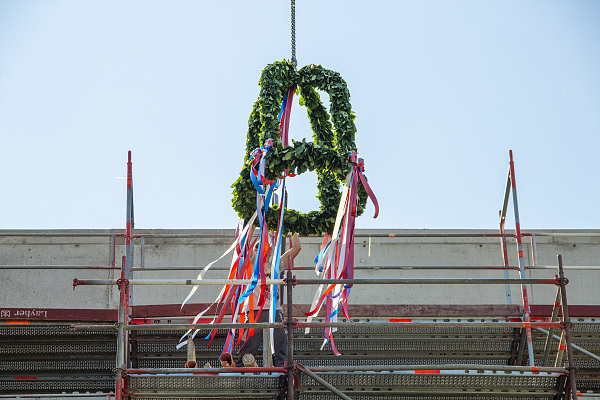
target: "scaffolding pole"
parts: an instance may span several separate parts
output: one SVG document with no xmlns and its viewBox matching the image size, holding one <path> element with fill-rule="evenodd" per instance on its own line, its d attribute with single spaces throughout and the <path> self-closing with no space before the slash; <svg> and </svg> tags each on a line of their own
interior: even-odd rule
<svg viewBox="0 0 600 400">
<path fill-rule="evenodd" d="M 569 380 L 572 400 L 577 400 L 576 375 L 576 371 L 577 369 L 574 362 L 573 353 L 573 349 L 571 339 L 571 324 L 569 318 L 568 306 L 566 294 L 566 285 L 569 281 L 565 278 L 562 263 L 562 256 L 558 254 L 558 264 L 559 280 L 562 304 L 562 310 L 564 326 L 564 330 L 563 330 L 566 342 L 568 362 Z"/>
<path fill-rule="evenodd" d="M 306 374 L 336 395 L 341 398 L 345 400 L 352 400 L 351 398 L 317 375 L 307 368 L 300 364 L 297 364 L 297 368 L 302 372 Z"/>
<path fill-rule="evenodd" d="M 429 266 L 412 266 L 408 265 L 400 266 L 354 266 L 355 270 L 436 270 L 517 270 L 519 266 L 484 266 L 472 265 L 468 266 L 462 265 L 454 266 L 445 266 L 441 265 Z M 203 266 L 183 266 L 163 267 L 155 266 L 153 267 L 135 267 L 131 269 L 134 271 L 185 271 L 183 270 L 197 271 L 203 268 Z M 600 266 L 565 266 L 564 270 L 600 270 Z M 541 270 L 555 270 L 556 266 L 552 265 L 544 266 L 535 265 L 533 266 L 525 266 L 526 270 L 532 269 Z M 292 268 L 292 271 L 314 271 L 315 266 L 300 266 Z M 212 266 L 208 272 L 213 271 L 230 271 L 230 267 L 222 266 Z M 111 267 L 99 267 L 107 269 Z M 2 265 L 0 269 L 4 268 Z M 54 268 L 52 266 L 48 268 Z"/>
<path fill-rule="evenodd" d="M 84 285 L 118 285 L 120 292 L 118 322 L 114 328 L 108 325 L 73 325 L 74 330 L 97 329 L 117 329 L 116 382 L 116 399 L 120 400 L 127 393 L 127 376 L 139 374 L 232 373 L 285 373 L 287 377 L 287 400 L 294 400 L 295 374 L 297 370 L 307 374 L 340 397 L 350 398 L 318 376 L 314 372 L 352 371 L 356 372 L 379 371 L 405 371 L 419 373 L 432 370 L 446 371 L 498 371 L 528 373 L 569 374 L 569 391 L 574 400 L 577 394 L 571 337 L 565 286 L 568 282 L 564 276 L 562 257 L 558 255 L 559 277 L 552 279 L 526 279 L 523 255 L 513 158 L 510 150 L 510 166 L 501 218 L 501 234 L 465 234 L 443 235 L 447 237 L 502 237 L 504 266 L 490 269 L 503 269 L 506 274 L 505 279 L 296 279 L 292 274 L 292 264 L 288 263 L 286 279 L 267 279 L 266 284 L 287 285 L 287 317 L 282 323 L 265 323 L 172 324 L 130 325 L 129 305 L 133 303 L 130 285 L 248 285 L 252 280 L 188 280 L 166 279 L 151 280 L 133 279 L 133 194 L 131 152 L 128 152 L 127 175 L 127 203 L 125 240 L 126 244 L 126 254 L 123 258 L 120 280 L 73 280 L 73 286 Z M 318 367 L 309 369 L 294 362 L 293 349 L 293 328 L 316 327 L 382 327 L 386 326 L 407 327 L 518 327 L 526 330 L 530 366 L 466 365 L 462 364 L 448 365 L 410 365 L 343 367 Z M 314 285 L 329 284 L 392 284 L 396 285 L 425 284 L 505 284 L 508 291 L 510 284 L 520 284 L 522 288 L 524 313 L 522 321 L 488 322 L 381 322 L 347 323 L 318 322 L 304 323 L 295 321 L 292 312 L 293 301 L 292 290 L 296 284 Z M 130 369 L 128 337 L 130 331 L 148 329 L 204 329 L 247 328 L 287 327 L 288 362 L 284 368 L 235 368 L 139 369 Z M 537 368 L 534 364 L 531 327 L 562 328 L 566 343 L 569 364 L 567 368 L 542 366 Z M 559 284 L 563 310 L 563 322 L 531 322 L 526 284 Z M 509 268 L 505 237 L 516 237 L 519 260 L 519 279 L 508 279 Z M 516 229 L 516 235 L 507 235 L 503 230 L 511 188 L 513 195 Z M 435 234 L 414 234 L 409 237 L 440 237 Z M 189 237 L 206 237 L 207 235 L 183 235 Z M 404 235 L 389 234 L 385 237 L 400 237 Z M 379 235 L 369 234 L 364 237 L 375 237 Z M 115 242 L 113 234 L 111 244 L 113 248 Z M 534 253 L 534 266 L 538 257 Z M 507 290 L 507 300 L 511 295 Z"/>
<path fill-rule="evenodd" d="M 530 309 L 526 284 L 524 277 L 525 275 L 522 240 L 518 207 L 518 203 L 515 172 L 512 149 L 509 152 L 509 169 L 508 178 L 511 184 L 510 189 L 507 187 L 505 194 L 505 203 L 508 201 L 507 198 L 512 188 L 512 195 L 514 211 L 515 225 L 517 246 L 519 265 L 519 275 L 522 280 L 521 284 L 522 294 L 523 318 L 526 323 L 530 323 Z M 533 347 L 532 333 L 530 327 L 526 327 L 526 334 L 530 367 L 535 365 Z"/>
<path fill-rule="evenodd" d="M 421 365 L 378 365 L 356 366 L 332 366 L 310 367 L 311 372 L 382 372 L 407 371 L 411 372 L 434 371 L 484 371 L 556 374 L 567 374 L 566 368 L 556 367 L 534 367 L 524 366 L 465 364 L 425 364 Z M 149 368 L 145 369 L 137 368 L 123 371 L 123 375 L 144 374 L 152 375 L 192 373 L 192 374 L 201 373 L 285 373 L 289 369 L 287 367 L 251 367 L 229 368 Z"/>
<path fill-rule="evenodd" d="M 355 237 L 368 238 L 498 238 L 502 236 L 509 238 L 514 238 L 516 234 L 484 233 L 355 233 Z M 96 233 L 79 232 L 75 233 L 71 232 L 0 232 L 0 237 L 36 237 L 45 236 L 49 237 L 53 236 L 60 237 L 125 237 L 125 233 L 100 232 Z M 234 238 L 236 233 L 225 233 L 219 234 L 215 233 L 197 234 L 188 233 L 158 234 L 141 234 L 132 235 L 132 238 L 140 238 L 144 237 L 149 238 Z M 533 233 L 521 232 L 522 237 L 528 237 L 534 234 L 537 236 L 558 237 L 600 237 L 600 233 L 546 232 L 539 232 Z M 309 238 L 321 238 L 321 235 L 310 235 Z"/>
<path fill-rule="evenodd" d="M 508 254 L 505 231 L 506 213 L 507 213 L 508 203 L 510 192 L 511 183 L 510 174 L 509 170 L 509 175 L 507 179 L 504 196 L 502 208 L 500 212 L 500 233 L 502 256 L 504 263 L 505 268 L 504 273 L 504 278 L 509 280 L 509 273 L 508 269 L 509 263 Z M 512 299 L 510 285 L 506 283 L 505 287 L 506 297 L 506 304 L 512 304 Z"/>
<path fill-rule="evenodd" d="M 294 367 L 295 369 L 293 354 L 293 330 L 295 323 L 293 316 L 293 298 L 292 294 L 293 286 L 293 277 L 291 267 L 291 258 L 288 258 L 286 277 L 287 283 L 286 291 L 287 299 L 287 309 L 286 322 L 285 320 L 287 331 L 287 344 L 288 358 L 286 367 L 287 369 L 287 400 L 294 400 Z"/>
<path fill-rule="evenodd" d="M 127 367 L 126 362 L 127 357 L 125 351 L 127 348 L 126 343 L 126 339 L 128 335 L 125 329 L 127 318 L 127 313 L 128 289 L 127 281 L 125 278 L 125 262 L 123 262 L 121 273 L 120 286 L 119 284 L 120 296 L 118 315 L 117 332 L 116 366 L 116 374 L 115 391 L 117 400 L 121 400 L 124 380 L 122 373 Z"/>
<path fill-rule="evenodd" d="M 435 285 L 444 284 L 469 284 L 473 285 L 490 284 L 543 284 L 556 285 L 558 281 L 554 278 L 538 279 L 435 279 L 320 279 L 302 279 L 292 278 L 292 285 L 349 284 L 375 284 L 398 285 L 419 285 L 430 284 Z M 203 280 L 181 279 L 137 279 L 128 281 L 128 285 L 192 285 L 196 286 L 209 285 L 228 285 L 239 286 L 246 285 L 252 282 L 252 279 L 220 280 L 216 279 L 212 280 L 207 279 Z M 111 280 L 97 279 L 83 280 L 74 278 L 73 283 L 73 287 L 84 285 L 119 285 L 118 280 Z M 288 279 L 266 279 L 265 284 L 268 285 L 274 284 L 278 285 L 285 284 Z"/>
<path fill-rule="evenodd" d="M 591 358 L 596 359 L 594 360 L 600 361 L 600 356 L 588 351 L 585 349 L 579 346 L 572 343 L 571 346 L 576 350 L 581 353 L 586 355 Z M 550 332 L 542 328 L 538 328 L 536 327 L 537 330 L 545 334 L 549 333 Z M 552 334 L 553 338 L 559 341 L 560 343 L 561 339 L 562 338 L 555 334 Z"/>
<path fill-rule="evenodd" d="M 354 266 L 355 270 L 455 270 L 517 270 L 519 266 L 487 266 L 469 265 L 447 266 L 440 265 L 430 266 L 421 265 L 417 266 L 403 265 L 405 266 Z M 70 265 L 66 266 L 60 265 L 0 265 L 0 269 L 11 270 L 31 269 L 32 270 L 84 270 L 88 269 L 95 270 L 121 270 L 121 267 L 117 267 L 113 265 L 87 266 L 89 265 Z M 168 267 L 164 266 L 144 267 L 131 267 L 132 272 L 149 271 L 196 271 L 201 270 L 204 266 L 176 266 Z M 563 270 L 600 270 L 600 265 L 598 266 L 564 266 Z M 525 266 L 525 270 L 555 270 L 557 266 L 545 265 L 535 265 L 531 266 Z M 305 266 L 292 267 L 292 271 L 314 271 L 315 267 Z M 212 266 L 208 272 L 213 271 L 229 271 L 231 267 L 221 266 Z"/>
<path fill-rule="evenodd" d="M 128 325 L 130 318 L 130 311 L 129 306 L 132 301 L 132 294 L 129 282 L 132 277 L 133 257 L 133 248 L 132 231 L 134 223 L 133 208 L 133 192 L 131 151 L 128 151 L 127 172 L 126 222 L 126 231 L 125 235 L 126 247 L 126 253 L 123 258 L 121 274 L 121 278 L 115 282 L 119 286 L 120 296 L 117 330 L 117 351 L 116 382 L 116 399 L 121 400 L 123 393 L 126 389 L 127 381 L 123 376 L 123 371 L 129 367 L 130 358 L 129 343 L 129 331 L 124 328 Z"/>
<path fill-rule="evenodd" d="M 401 328 L 405 327 L 418 328 L 524 328 L 527 324 L 521 321 L 493 322 L 420 322 L 418 321 L 406 322 L 301 322 L 295 321 L 292 326 L 299 329 L 306 328 L 325 328 L 329 327 L 342 328 L 349 328 L 396 327 Z M 223 322 L 216 324 L 207 323 L 193 324 L 159 324 L 125 325 L 124 329 L 130 331 L 159 330 L 218 329 L 260 329 L 281 328 L 288 327 L 289 322 L 262 323 L 237 323 Z M 114 330 L 116 326 L 108 325 L 72 325 L 72 330 L 77 331 Z M 534 328 L 562 328 L 564 323 L 558 322 L 531 322 L 529 325 Z"/>
<path fill-rule="evenodd" d="M 557 367 L 563 364 L 564 350 L 566 346 L 565 338 L 564 334 L 564 330 L 563 330 L 560 337 L 559 338 L 559 344 L 554 366 Z"/>
<path fill-rule="evenodd" d="M 544 366 L 548 363 L 547 362 L 550 350 L 552 339 L 555 335 L 554 334 L 554 329 L 550 327 L 549 331 L 543 331 L 547 335 L 544 347 L 544 351 L 542 360 L 541 365 Z M 561 289 L 558 285 L 556 298 L 553 307 L 553 309 L 550 321 L 554 322 L 558 319 L 558 314 L 561 303 Z"/>
<path fill-rule="evenodd" d="M 131 151 L 128 152 L 127 173 L 127 193 L 126 216 L 126 234 L 125 238 L 126 242 L 126 263 L 125 267 L 126 273 L 125 279 L 131 280 L 133 277 L 133 272 L 132 270 L 134 262 L 133 258 L 134 256 L 134 241 L 132 237 L 134 226 L 134 214 L 133 191 L 132 163 L 131 158 Z M 133 305 L 133 292 L 130 287 L 129 294 L 129 303 Z"/>
</svg>

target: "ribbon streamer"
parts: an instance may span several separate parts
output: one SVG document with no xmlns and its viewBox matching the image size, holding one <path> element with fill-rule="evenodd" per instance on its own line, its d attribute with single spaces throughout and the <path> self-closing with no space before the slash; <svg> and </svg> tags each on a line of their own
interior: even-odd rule
<svg viewBox="0 0 600 400">
<path fill-rule="evenodd" d="M 375 207 L 375 219 L 379 213 L 379 208 L 377 200 L 364 175 L 364 160 L 357 157 L 356 152 L 349 153 L 349 160 L 354 164 L 347 176 L 340 200 L 333 233 L 328 243 L 323 242 L 320 253 L 315 260 L 315 271 L 320 278 L 354 279 L 354 240 L 355 222 L 358 197 L 357 192 L 359 179 Z M 350 319 L 347 306 L 352 285 L 334 284 L 329 284 L 323 292 L 325 285 L 319 285 L 316 292 L 309 312 L 305 314 L 309 323 L 319 312 L 325 303 L 326 309 L 326 322 L 337 322 L 337 314 L 341 311 L 346 318 Z M 334 345 L 333 334 L 337 328 L 326 328 L 322 348 L 330 341 L 335 355 L 341 355 Z M 309 333 L 311 328 L 306 328 L 304 333 Z"/>
<path fill-rule="evenodd" d="M 266 262 L 271 262 L 271 274 L 275 280 L 279 277 L 285 208 L 285 177 L 294 176 L 287 171 L 280 178 L 270 181 L 265 176 L 266 156 L 274 145 L 270 139 L 251 153 L 251 163 L 250 178 L 256 190 L 256 212 L 248 223 L 240 220 L 236 232 L 236 239 L 223 255 L 205 267 L 199 274 L 197 279 L 202 279 L 211 266 L 235 249 L 229 273 L 229 279 L 250 279 L 249 285 L 225 285 L 213 303 L 194 317 L 194 324 L 216 303 L 217 313 L 210 324 L 220 323 L 229 309 L 232 322 L 246 322 L 245 312 L 248 311 L 248 319 L 251 324 L 257 320 L 265 305 L 269 301 L 269 321 L 274 322 L 276 314 L 278 286 L 273 284 L 267 290 L 265 268 Z M 375 207 L 375 219 L 379 213 L 378 202 L 364 175 L 364 160 L 358 158 L 355 152 L 350 152 L 349 159 L 353 165 L 347 176 L 343 189 L 332 235 L 324 237 L 320 252 L 315 261 L 315 271 L 320 278 L 350 279 L 354 278 L 354 237 L 358 182 L 362 184 Z M 309 323 L 325 304 L 327 322 L 336 322 L 340 311 L 350 320 L 347 305 L 352 285 L 335 284 L 319 285 L 314 297 L 310 312 L 306 313 Z M 295 87 L 288 90 L 281 106 L 279 132 L 283 146 L 288 146 L 288 134 L 292 103 Z M 267 215 L 274 192 L 278 193 L 279 217 L 276 235 L 273 242 L 268 231 Z M 234 348 L 242 343 L 244 337 L 253 335 L 254 329 L 240 329 L 236 340 L 236 329 L 229 329 L 223 351 L 232 353 Z M 322 348 L 330 342 L 335 355 L 341 354 L 336 348 L 333 335 L 337 328 L 326 328 Z M 182 303 L 182 308 L 199 288 L 195 285 Z M 258 220 L 258 237 L 252 242 L 253 225 Z M 210 340 L 209 347 L 218 329 L 212 329 L 205 338 Z M 188 343 L 184 340 L 192 330 L 183 335 L 177 349 Z M 274 352 L 273 328 L 270 328 L 271 352 Z M 257 241 L 257 252 L 252 263 L 253 249 Z M 271 261 L 266 258 L 272 248 Z M 194 330 L 193 339 L 199 330 Z"/>
<path fill-rule="evenodd" d="M 238 226 L 236 230 L 236 238 L 230 247 L 216 260 L 207 265 L 198 276 L 198 279 L 201 279 L 211 266 L 228 254 L 234 249 L 236 249 L 236 253 L 233 258 L 228 277 L 229 280 L 234 279 L 239 275 L 240 269 L 249 264 L 250 259 L 248 256 L 253 230 L 252 228 L 256 215 L 255 213 L 246 225 L 243 220 L 238 221 Z M 198 313 L 193 320 L 192 324 L 194 324 L 210 309 L 217 303 L 217 311 L 219 308 L 226 309 L 223 305 L 231 289 L 231 285 L 225 285 L 213 303 L 205 309 Z M 176 347 L 178 349 L 187 344 L 187 340 L 184 340 L 192 330 L 191 328 L 181 337 L 180 342 Z M 196 291 L 199 286 L 194 286 L 182 304 L 182 308 Z M 192 337 L 194 339 L 199 330 L 195 329 Z M 214 317 L 210 324 L 217 322 L 218 317 Z"/>
<path fill-rule="evenodd" d="M 271 261 L 273 278 L 278 278 L 284 215 L 285 177 L 289 174 L 287 170 L 282 178 L 272 181 L 265 177 L 266 156 L 273 146 L 273 140 L 267 140 L 262 146 L 251 153 L 251 169 L 250 178 L 257 191 L 256 203 L 257 211 L 246 225 L 241 220 L 236 231 L 236 240 L 222 256 L 205 267 L 198 276 L 200 280 L 211 266 L 236 248 L 236 253 L 233 257 L 228 279 L 251 279 L 251 284 L 240 286 L 225 285 L 213 303 L 194 318 L 194 324 L 213 306 L 217 304 L 218 315 L 213 319 L 212 324 L 221 322 L 227 310 L 231 310 L 231 322 L 238 320 L 245 322 L 245 311 L 248 311 L 248 318 L 251 323 L 257 320 L 268 298 L 268 293 L 271 292 L 269 321 L 274 323 L 277 300 L 277 285 L 271 285 L 270 290 L 266 286 L 265 263 Z M 271 243 L 266 220 L 273 194 L 278 188 L 281 193 L 279 204 L 280 211 L 278 229 L 275 243 Z M 288 146 L 288 134 L 292 100 L 296 87 L 291 87 L 285 97 L 280 112 L 280 137 L 284 146 Z M 237 344 L 235 341 L 236 329 L 229 329 L 223 351 L 231 353 L 235 345 L 241 344 L 244 329 L 240 329 Z M 251 246 L 252 229 L 255 219 L 258 219 L 259 230 L 257 250 L 253 265 L 251 262 L 254 242 Z M 197 290 L 198 286 L 194 286 L 181 305 L 185 305 Z M 192 330 L 189 330 L 180 340 L 178 349 L 188 343 L 183 341 Z M 217 331 L 213 329 L 206 337 L 211 343 Z M 267 254 L 274 245 L 272 260 L 267 259 Z M 259 279 L 261 283 L 257 300 L 255 292 Z M 251 336 L 255 330 L 249 329 L 246 334 Z M 255 305 L 259 310 L 255 313 Z M 271 338 L 274 330 L 270 330 Z M 192 337 L 198 333 L 196 329 Z"/>
</svg>

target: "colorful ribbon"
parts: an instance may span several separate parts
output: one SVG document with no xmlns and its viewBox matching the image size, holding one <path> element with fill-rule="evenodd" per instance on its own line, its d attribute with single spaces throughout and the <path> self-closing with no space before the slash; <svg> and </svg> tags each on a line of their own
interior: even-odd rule
<svg viewBox="0 0 600 400">
<path fill-rule="evenodd" d="M 235 249 L 228 279 L 250 279 L 251 283 L 247 285 L 225 285 L 213 303 L 194 318 L 194 324 L 213 306 L 217 303 L 217 315 L 211 323 L 220 323 L 229 309 L 231 313 L 231 322 L 246 322 L 245 311 L 247 311 L 250 324 L 257 320 L 268 298 L 268 292 L 272 294 L 270 301 L 269 321 L 274 322 L 276 314 L 278 286 L 273 284 L 267 291 L 265 268 L 268 252 L 272 247 L 271 271 L 273 279 L 278 279 L 281 254 L 281 247 L 285 209 L 285 178 L 292 175 L 287 171 L 278 179 L 271 181 L 265 177 L 266 156 L 273 146 L 273 141 L 269 139 L 262 146 L 251 153 L 251 170 L 250 177 L 257 191 L 256 203 L 257 211 L 248 223 L 241 220 L 238 224 L 235 241 L 223 255 L 205 267 L 196 278 L 201 280 L 211 266 Z M 354 279 L 354 235 L 357 204 L 357 192 L 359 179 L 375 207 L 374 219 L 378 217 L 379 209 L 378 202 L 364 176 L 364 161 L 353 152 L 348 156 L 353 165 L 347 176 L 341 197 L 332 236 L 325 235 L 319 255 L 315 258 L 315 271 L 321 278 Z M 326 309 L 326 322 L 336 322 L 339 311 L 350 320 L 347 305 L 352 285 L 331 284 L 318 286 L 310 311 L 306 314 L 309 323 L 325 304 Z M 280 137 L 283 145 L 288 147 L 288 134 L 292 100 L 296 87 L 290 88 L 283 101 L 280 114 Z M 279 195 L 279 216 L 277 232 L 273 243 L 269 234 L 267 224 L 267 214 L 275 191 Z M 237 342 L 235 341 L 236 329 L 229 329 L 223 352 L 233 353 L 233 348 L 241 343 L 245 330 L 239 329 Z M 336 348 L 333 337 L 336 328 L 326 328 L 322 348 L 330 342 L 335 355 L 341 355 Z M 253 223 L 258 218 L 259 232 L 258 238 L 253 241 Z M 199 286 L 194 286 L 182 304 L 182 308 L 197 290 Z M 205 339 L 210 339 L 209 346 L 218 330 L 213 328 Z M 192 330 L 183 335 L 177 348 L 184 346 L 188 341 L 183 341 Z M 253 265 L 251 262 L 254 245 L 258 241 L 256 256 Z M 270 329 L 272 352 L 274 351 L 273 329 Z M 257 300 L 255 292 L 259 279 L 261 284 Z M 246 335 L 251 336 L 255 330 L 249 329 Z M 193 339 L 199 330 L 194 330 Z"/>
<path fill-rule="evenodd" d="M 374 218 L 378 218 L 379 210 L 378 203 L 363 174 L 364 170 L 364 160 L 358 158 L 354 151 L 349 154 L 349 159 L 354 165 L 348 174 L 342 193 L 332 236 L 330 240 L 326 243 L 324 238 L 320 253 L 315 260 L 315 271 L 321 278 L 354 279 L 354 237 L 357 200 L 358 181 L 360 180 L 376 208 Z M 352 285 L 334 284 L 329 284 L 323 292 L 324 285 L 319 285 L 313 299 L 311 310 L 306 314 L 308 323 L 317 314 L 325 303 L 326 309 L 326 322 L 337 322 L 337 314 L 341 311 L 346 318 L 350 319 L 347 306 Z M 335 355 L 340 355 L 333 340 L 333 333 L 338 329 L 334 328 L 326 328 L 322 348 L 330 341 Z M 311 330 L 307 328 L 305 332 L 307 333 Z"/>
<path fill-rule="evenodd" d="M 274 247 L 271 272 L 274 279 L 278 278 L 285 207 L 285 178 L 290 172 L 286 171 L 283 177 L 273 181 L 268 180 L 265 176 L 265 168 L 266 156 L 273 146 L 273 141 L 269 139 L 262 146 L 251 153 L 251 169 L 250 178 L 257 191 L 257 211 L 248 223 L 241 220 L 238 224 L 235 241 L 223 255 L 205 267 L 196 278 L 201 280 L 211 266 L 235 249 L 228 279 L 250 279 L 251 283 L 247 285 L 225 285 L 213 303 L 194 318 L 194 324 L 212 307 L 217 304 L 217 316 L 212 319 L 211 324 L 222 322 L 227 310 L 231 311 L 231 322 L 246 322 L 245 311 L 248 310 L 248 320 L 252 323 L 257 320 L 268 298 L 268 293 L 271 292 L 269 321 L 274 323 L 277 306 L 277 285 L 271 285 L 270 289 L 266 288 L 265 266 L 269 250 Z M 280 137 L 283 145 L 288 147 L 288 134 L 292 103 L 295 87 L 291 87 L 285 97 L 280 112 Z M 275 243 L 271 243 L 266 220 L 272 197 L 276 190 L 279 192 L 279 222 Z M 223 350 L 232 354 L 234 346 L 240 345 L 245 329 L 239 329 L 237 342 L 235 341 L 236 329 L 229 329 Z M 252 241 L 253 225 L 257 217 L 259 228 L 258 245 L 254 265 L 251 262 L 255 241 Z M 181 337 L 178 349 L 187 344 L 186 336 L 193 330 L 189 330 Z M 182 308 L 197 290 L 199 286 L 194 286 L 182 304 Z M 218 330 L 213 328 L 205 339 L 210 339 L 209 346 Z M 254 291 L 261 279 L 260 293 L 257 300 Z M 248 329 L 247 336 L 253 335 L 254 329 Z M 270 333 L 273 352 L 273 328 Z M 192 338 L 196 336 L 198 330 L 194 330 Z M 255 305 L 258 309 L 255 313 Z"/>
</svg>

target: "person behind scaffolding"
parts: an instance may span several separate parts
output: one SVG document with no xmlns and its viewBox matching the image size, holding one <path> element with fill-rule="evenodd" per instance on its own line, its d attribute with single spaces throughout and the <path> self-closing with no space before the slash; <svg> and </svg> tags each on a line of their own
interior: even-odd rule
<svg viewBox="0 0 600 400">
<path fill-rule="evenodd" d="M 255 329 L 253 335 L 248 337 L 246 341 L 238 353 L 238 358 L 235 363 L 237 367 L 251 366 L 256 366 L 255 357 L 258 350 L 263 341 L 263 329 Z M 287 343 L 287 336 L 284 328 L 275 328 L 273 333 L 274 363 L 274 367 L 283 367 L 288 358 Z M 280 270 L 286 269 L 291 262 L 299 253 L 301 249 L 301 244 L 297 233 L 291 237 L 291 247 L 281 257 L 280 266 Z M 271 295 L 269 292 L 268 297 L 256 322 L 269 322 L 269 312 Z M 254 290 L 254 297 L 255 301 L 250 305 L 256 313 L 259 309 L 257 301 L 260 295 L 261 287 L 260 281 Z M 265 265 L 265 273 L 267 277 L 271 277 L 271 265 L 272 249 L 268 250 Z M 283 312 L 280 302 L 277 302 L 276 311 L 275 322 L 283 322 Z M 258 244 L 254 246 L 251 263 L 254 263 L 258 248 Z M 249 309 L 244 311 L 248 313 Z"/>
</svg>

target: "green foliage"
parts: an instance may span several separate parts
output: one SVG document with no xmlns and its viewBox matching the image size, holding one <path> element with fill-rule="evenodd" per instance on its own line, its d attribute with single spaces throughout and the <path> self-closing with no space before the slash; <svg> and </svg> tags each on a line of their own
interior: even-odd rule
<svg viewBox="0 0 600 400">
<path fill-rule="evenodd" d="M 348 159 L 349 151 L 356 150 L 354 117 L 350 103 L 350 94 L 346 84 L 339 73 L 325 69 L 319 65 L 305 66 L 298 71 L 285 60 L 268 65 L 263 71 L 259 83 L 261 88 L 259 97 L 252 110 L 248 124 L 245 163 L 239 177 L 233 185 L 233 207 L 241 218 L 248 220 L 256 210 L 256 191 L 250 179 L 250 154 L 268 139 L 274 140 L 273 148 L 267 153 L 265 173 L 267 179 L 272 180 L 284 175 L 286 170 L 298 175 L 307 171 L 316 171 L 318 175 L 318 198 L 320 202 L 320 210 L 303 213 L 287 208 L 284 219 L 284 232 L 297 232 L 303 236 L 314 234 L 319 235 L 325 232 L 332 234 L 341 194 L 340 188 L 352 166 Z M 279 122 L 278 117 L 283 99 L 288 90 L 296 84 L 296 93 L 300 95 L 299 103 L 306 107 L 313 133 L 314 142 L 296 141 L 284 148 L 279 138 Z M 367 199 L 367 193 L 359 183 L 357 215 L 363 214 Z M 277 226 L 278 210 L 274 205 L 267 213 L 268 229 L 275 230 Z M 329 94 L 331 107 L 331 117 L 322 103 L 316 88 Z"/>
</svg>

